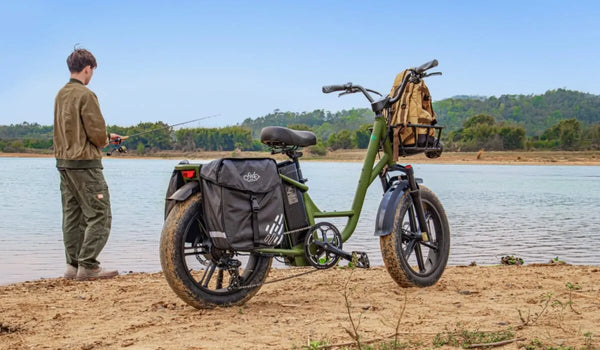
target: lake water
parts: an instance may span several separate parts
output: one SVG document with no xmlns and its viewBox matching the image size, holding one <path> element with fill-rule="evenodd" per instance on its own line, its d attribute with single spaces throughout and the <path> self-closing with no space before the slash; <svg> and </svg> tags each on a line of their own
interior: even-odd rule
<svg viewBox="0 0 600 350">
<path fill-rule="evenodd" d="M 451 229 L 450 265 L 477 264 L 497 264 L 503 255 L 519 255 L 527 263 L 546 262 L 555 257 L 573 264 L 600 265 L 600 167 L 573 166 L 467 165 L 416 164 L 414 168 L 418 177 L 437 194 L 446 209 Z M 64 253 L 62 241 L 59 178 L 53 158 L 0 158 L 0 284 L 60 276 L 64 268 Z M 104 160 L 104 173 L 110 189 L 113 214 L 113 226 L 110 239 L 99 259 L 104 266 L 122 271 L 149 272 L 160 271 L 159 242 L 162 225 L 165 190 L 176 160 L 108 158 Z M 362 163 L 304 162 L 302 166 L 304 176 L 308 178 L 311 196 L 321 210 L 349 210 Z M 373 265 L 382 265 L 378 238 L 373 236 L 375 214 L 383 192 L 377 179 L 369 190 L 356 232 L 344 246 L 346 250 L 366 250 Z M 342 228 L 345 221 L 329 220 Z"/>
</svg>

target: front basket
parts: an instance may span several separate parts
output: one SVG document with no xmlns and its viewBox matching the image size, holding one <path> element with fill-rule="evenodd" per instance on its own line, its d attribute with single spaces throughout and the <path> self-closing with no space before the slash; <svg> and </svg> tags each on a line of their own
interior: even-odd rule
<svg viewBox="0 0 600 350">
<path fill-rule="evenodd" d="M 404 128 L 412 128 L 412 135 L 417 135 L 415 144 L 406 144 L 402 137 L 402 133 L 398 131 L 398 138 L 397 142 L 398 146 L 398 156 L 404 157 L 413 155 L 424 152 L 430 158 L 436 158 L 440 156 L 443 150 L 443 146 L 440 140 L 443 126 L 439 126 L 416 124 L 409 124 L 407 125 L 399 124 L 392 127 L 391 137 L 394 137 L 393 129 L 398 127 L 401 131 Z M 426 134 L 417 134 L 417 129 L 427 129 Z M 433 133 L 437 136 L 431 136 L 433 128 Z"/>
</svg>

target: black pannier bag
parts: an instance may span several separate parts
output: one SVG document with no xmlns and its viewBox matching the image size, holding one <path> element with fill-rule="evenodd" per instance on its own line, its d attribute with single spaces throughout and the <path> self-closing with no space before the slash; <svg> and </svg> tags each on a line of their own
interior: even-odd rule
<svg viewBox="0 0 600 350">
<path fill-rule="evenodd" d="M 273 247 L 278 245 L 283 238 L 284 226 L 284 216 L 281 185 L 281 180 L 278 174 L 276 162 L 269 158 L 240 159 L 234 158 L 225 158 L 216 160 L 202 166 L 200 173 L 202 180 L 203 206 L 206 228 L 215 247 L 221 249 L 231 249 L 241 251 L 249 251 L 257 247 Z"/>
</svg>

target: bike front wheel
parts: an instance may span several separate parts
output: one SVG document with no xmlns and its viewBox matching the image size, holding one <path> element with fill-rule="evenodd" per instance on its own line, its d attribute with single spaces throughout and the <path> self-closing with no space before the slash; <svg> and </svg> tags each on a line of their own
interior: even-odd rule
<svg viewBox="0 0 600 350">
<path fill-rule="evenodd" d="M 414 204 L 411 195 L 406 191 L 403 195 L 396 209 L 394 228 L 390 234 L 380 237 L 380 247 L 384 263 L 389 273 L 399 286 L 404 287 L 416 286 L 421 287 L 431 286 L 439 280 L 443 273 L 448 260 L 450 243 L 450 231 L 448 221 L 443 207 L 437 196 L 425 186 L 419 186 L 427 230 L 429 236 L 426 240 L 422 238 Z"/>
</svg>

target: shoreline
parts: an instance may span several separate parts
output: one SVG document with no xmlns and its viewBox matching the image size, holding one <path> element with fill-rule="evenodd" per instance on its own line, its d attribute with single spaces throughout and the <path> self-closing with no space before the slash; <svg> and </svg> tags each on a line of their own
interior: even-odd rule
<svg viewBox="0 0 600 350">
<path fill-rule="evenodd" d="M 483 331 L 498 334 L 509 331 L 514 342 L 509 348 L 541 343 L 536 349 L 561 346 L 579 348 L 591 343 L 595 349 L 600 343 L 600 291 L 596 282 L 600 276 L 600 267 L 581 265 L 533 264 L 520 266 L 449 266 L 438 283 L 428 288 L 401 288 L 392 280 L 384 267 L 354 270 L 334 268 L 264 286 L 245 305 L 196 311 L 173 294 L 162 273 L 135 273 L 118 276 L 114 279 L 80 282 L 58 278 L 0 286 L 0 350 L 38 348 L 109 349 L 261 349 L 299 349 L 315 343 L 332 345 L 335 350 L 352 344 L 352 327 L 349 317 L 361 321 L 358 331 L 362 340 L 377 340 L 376 344 L 387 344 L 394 339 L 394 330 L 399 329 L 397 339 L 405 348 L 418 349 L 435 348 L 439 341 L 453 336 L 459 339 L 466 332 Z M 307 272 L 306 268 L 271 269 L 267 282 Z M 461 345 L 446 344 L 443 348 L 455 348 Z"/>
<path fill-rule="evenodd" d="M 400 158 L 398 163 L 405 164 L 411 163 L 420 164 L 478 164 L 501 165 L 569 165 L 600 166 L 600 151 L 509 151 L 487 152 L 444 152 L 440 158 L 434 159 L 427 159 L 423 153 L 409 157 Z M 230 157 L 237 158 L 271 157 L 277 160 L 284 160 L 288 158 L 282 154 L 272 155 L 267 152 L 236 152 L 222 151 L 200 152 L 174 152 L 163 151 L 147 155 L 117 154 L 110 157 L 105 156 L 104 159 L 110 158 L 119 159 L 200 159 L 204 160 Z M 339 150 L 328 152 L 327 156 L 319 157 L 313 156 L 308 152 L 303 156 L 302 161 L 356 162 L 363 162 L 366 150 Z M 0 152 L 0 157 L 9 158 L 53 158 L 54 154 L 38 153 L 6 153 Z"/>
</svg>

